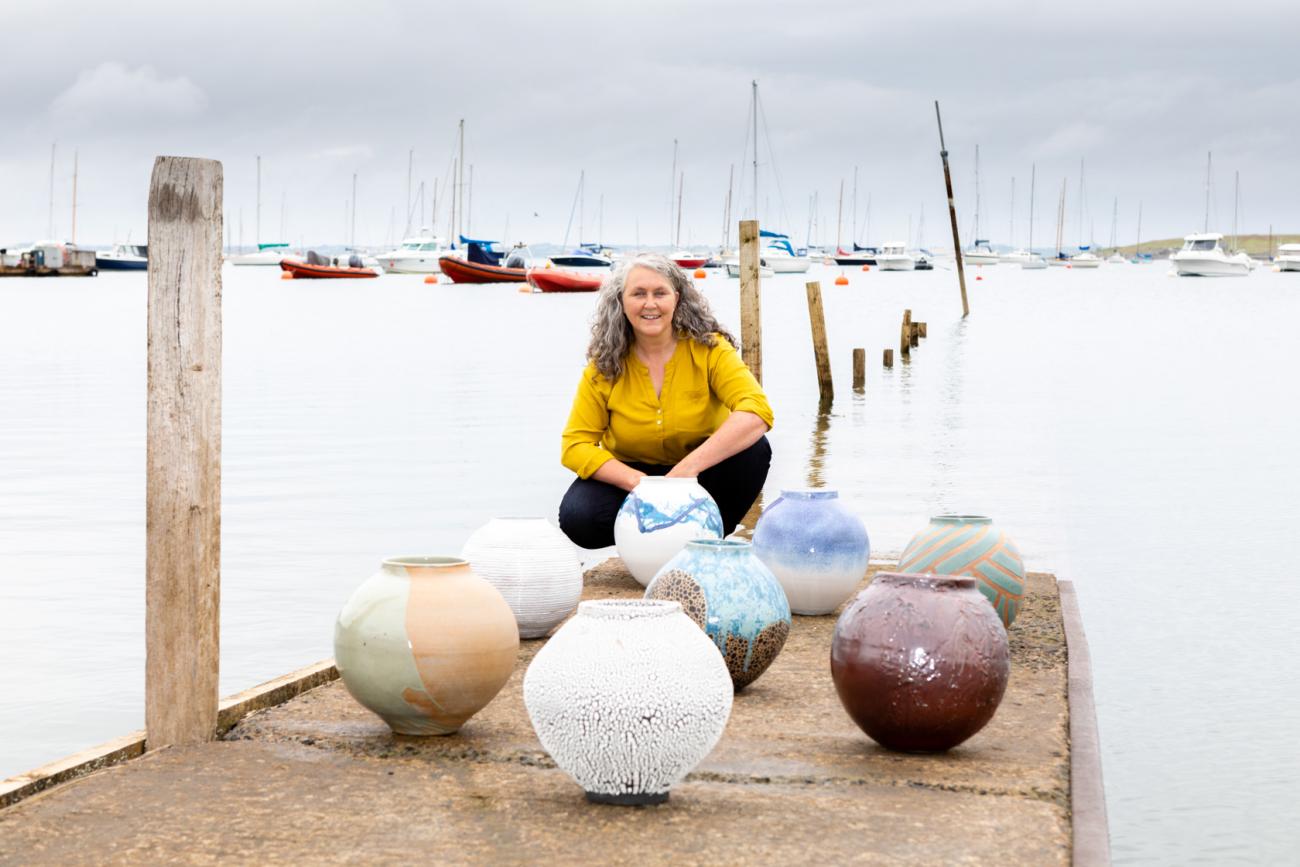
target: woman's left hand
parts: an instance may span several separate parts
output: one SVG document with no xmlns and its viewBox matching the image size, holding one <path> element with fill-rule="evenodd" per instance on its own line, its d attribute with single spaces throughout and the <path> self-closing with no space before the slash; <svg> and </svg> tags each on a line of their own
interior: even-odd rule
<svg viewBox="0 0 1300 867">
<path fill-rule="evenodd" d="M 742 410 L 733 412 L 715 432 L 667 473 L 667 477 L 694 477 L 711 467 L 749 447 L 761 439 L 768 429 L 766 423 L 756 414 Z"/>
</svg>

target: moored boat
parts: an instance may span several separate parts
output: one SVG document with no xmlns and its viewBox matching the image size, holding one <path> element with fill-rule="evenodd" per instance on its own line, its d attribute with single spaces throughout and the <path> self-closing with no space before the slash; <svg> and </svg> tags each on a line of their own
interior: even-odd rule
<svg viewBox="0 0 1300 867">
<path fill-rule="evenodd" d="M 1080 245 L 1079 252 L 1069 258 L 1069 264 L 1071 268 L 1095 269 L 1099 267 L 1102 261 L 1097 255 L 1091 252 L 1089 245 Z"/>
<path fill-rule="evenodd" d="M 77 248 L 75 244 L 56 241 L 40 241 L 28 248 L 16 251 L 0 250 L 0 276 L 96 276 L 99 272 L 94 251 Z"/>
<path fill-rule="evenodd" d="M 740 267 L 738 259 L 736 260 L 729 260 L 724 263 L 728 277 L 733 278 L 739 278 L 740 274 Z M 761 257 L 760 262 L 759 271 L 760 277 L 773 277 L 775 272 L 769 267 L 766 259 Z"/>
<path fill-rule="evenodd" d="M 1279 271 L 1285 271 L 1300 272 L 1300 243 L 1287 243 L 1279 246 L 1278 251 L 1278 255 L 1275 260 Z"/>
<path fill-rule="evenodd" d="M 1170 260 L 1179 276 L 1246 276 L 1252 268 L 1252 264 L 1245 253 L 1227 254 L 1222 245 L 1223 234 L 1218 233 L 1200 233 L 1185 236 L 1183 248 L 1171 255 Z"/>
<path fill-rule="evenodd" d="M 915 269 L 915 258 L 907 252 L 905 243 L 901 241 L 891 241 L 883 244 L 876 258 L 877 268 L 882 271 L 911 271 Z"/>
<path fill-rule="evenodd" d="M 799 255 L 790 242 L 788 236 L 784 234 L 760 229 L 760 237 L 768 239 L 763 249 L 763 256 L 768 266 L 776 273 L 803 273 L 809 270 L 811 259 L 806 255 Z"/>
<path fill-rule="evenodd" d="M 691 270 L 703 267 L 709 261 L 709 256 L 696 253 L 695 252 L 679 250 L 673 253 L 668 257 L 681 268 L 687 270 Z"/>
<path fill-rule="evenodd" d="M 404 239 L 398 247 L 375 257 L 386 272 L 397 273 L 431 274 L 440 272 L 439 258 L 449 251 L 443 239 L 427 233 L 416 237 Z"/>
<path fill-rule="evenodd" d="M 284 258 L 291 257 L 291 252 L 287 243 L 277 242 L 275 243 L 259 243 L 257 252 L 239 254 L 228 256 L 227 261 L 234 265 L 247 266 L 278 266 Z"/>
<path fill-rule="evenodd" d="M 446 254 L 440 261 L 441 272 L 456 283 L 520 283 L 527 282 L 527 268 L 506 267 L 470 261 Z"/>
<path fill-rule="evenodd" d="M 115 244 L 110 251 L 96 252 L 95 257 L 97 266 L 102 270 L 148 270 L 147 245 Z"/>
<path fill-rule="evenodd" d="M 538 290 L 545 293 L 574 292 L 591 292 L 599 289 L 603 281 L 603 276 L 582 274 L 551 268 L 534 268 L 528 270 L 526 274 L 527 282 Z"/>
<path fill-rule="evenodd" d="M 837 248 L 836 252 L 829 257 L 838 265 L 866 265 L 873 266 L 877 264 L 878 249 L 874 247 L 860 247 L 855 242 L 853 251 L 847 251 Z"/>
<path fill-rule="evenodd" d="M 992 248 L 988 240 L 977 239 L 971 247 L 962 253 L 964 264 L 985 266 L 999 264 L 1001 257 Z"/>
<path fill-rule="evenodd" d="M 379 267 L 366 265 L 360 256 L 354 254 L 346 257 L 324 257 L 314 251 L 308 251 L 307 256 L 304 260 L 285 258 L 279 263 L 281 269 L 290 274 L 296 279 L 361 278 L 376 278 L 382 271 Z"/>
<path fill-rule="evenodd" d="M 578 248 L 569 253 L 550 256 L 550 260 L 555 266 L 569 268 L 577 267 L 586 268 L 607 268 L 613 265 L 612 259 L 596 244 L 580 244 Z"/>
</svg>

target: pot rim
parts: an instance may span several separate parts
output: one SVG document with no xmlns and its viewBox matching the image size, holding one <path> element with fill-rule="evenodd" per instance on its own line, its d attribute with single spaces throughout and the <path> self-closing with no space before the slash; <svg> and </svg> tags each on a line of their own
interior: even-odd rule
<svg viewBox="0 0 1300 867">
<path fill-rule="evenodd" d="M 578 608 L 578 615 L 599 619 L 624 621 L 667 617 L 682 611 L 680 602 L 667 600 L 629 599 L 608 599 L 606 600 L 588 600 L 580 602 Z"/>
<path fill-rule="evenodd" d="M 992 523 L 992 518 L 988 516 L 976 515 L 946 514 L 934 516 L 930 519 L 932 523 L 971 524 L 988 524 Z"/>
<path fill-rule="evenodd" d="M 977 581 L 975 577 L 956 575 L 948 575 L 933 573 L 880 572 L 875 575 L 869 586 L 874 586 L 878 583 L 894 586 L 918 586 L 928 589 L 976 589 Z"/>
<path fill-rule="evenodd" d="M 801 488 L 780 488 L 780 497 L 799 500 L 826 500 L 839 498 L 839 490 L 835 488 L 815 487 L 805 487 Z"/>
<path fill-rule="evenodd" d="M 644 475 L 638 482 L 637 487 L 647 482 L 681 483 L 683 482 L 698 483 L 698 476 L 680 476 L 676 477 L 649 475 Z"/>
<path fill-rule="evenodd" d="M 463 566 L 469 566 L 469 561 L 459 556 L 443 555 L 401 555 L 386 557 L 380 565 L 386 567 L 409 568 L 407 567 L 445 569 Z"/>
<path fill-rule="evenodd" d="M 706 539 L 690 539 L 685 546 L 726 552 L 739 552 L 753 548 L 751 541 L 737 539 Z"/>
</svg>

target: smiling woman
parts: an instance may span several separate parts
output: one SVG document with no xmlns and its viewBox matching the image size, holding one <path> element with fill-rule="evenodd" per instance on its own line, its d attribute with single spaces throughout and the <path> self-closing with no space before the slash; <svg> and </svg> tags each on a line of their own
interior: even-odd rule
<svg viewBox="0 0 1300 867">
<path fill-rule="evenodd" d="M 644 476 L 695 477 L 720 506 L 725 534 L 731 533 L 755 500 L 767 476 L 772 452 L 765 436 L 774 418 L 765 394 L 734 348 L 734 338 L 722 328 L 686 274 L 665 256 L 644 253 L 617 265 L 600 289 L 588 353 L 590 361 L 582 375 L 562 440 L 562 463 L 578 475 L 560 505 L 560 526 L 574 543 L 589 549 L 613 545 L 613 524 L 624 498 Z"/>
</svg>

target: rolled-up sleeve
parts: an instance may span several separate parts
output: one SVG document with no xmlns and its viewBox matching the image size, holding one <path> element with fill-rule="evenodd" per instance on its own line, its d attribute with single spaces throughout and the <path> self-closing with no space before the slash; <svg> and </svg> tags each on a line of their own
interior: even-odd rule
<svg viewBox="0 0 1300 867">
<path fill-rule="evenodd" d="M 770 430 L 773 426 L 774 416 L 771 406 L 761 386 L 743 361 L 735 348 L 722 336 L 715 334 L 716 344 L 710 354 L 709 373 L 710 389 L 731 412 L 746 411 L 758 416 Z"/>
<path fill-rule="evenodd" d="M 588 478 L 601 466 L 614 457 L 600 445 L 609 425 L 608 391 L 599 387 L 605 381 L 597 374 L 593 365 L 589 365 L 584 371 L 576 392 L 569 418 L 562 436 L 561 464 L 583 478 Z"/>
</svg>

